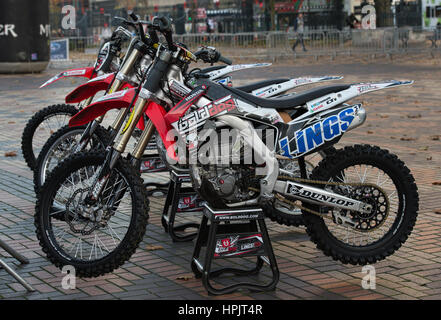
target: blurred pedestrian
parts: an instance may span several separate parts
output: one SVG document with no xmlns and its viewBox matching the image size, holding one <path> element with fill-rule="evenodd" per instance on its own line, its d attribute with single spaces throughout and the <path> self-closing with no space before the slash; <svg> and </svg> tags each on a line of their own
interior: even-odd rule
<svg viewBox="0 0 441 320">
<path fill-rule="evenodd" d="M 356 18 L 354 13 L 353 13 L 347 18 L 346 22 L 348 26 L 352 29 L 358 28 L 357 27 L 360 23 L 358 19 Z"/>
<path fill-rule="evenodd" d="M 301 12 L 294 21 L 294 30 L 297 34 L 297 38 L 292 48 L 292 50 L 295 52 L 296 47 L 300 42 L 305 53 L 307 51 L 304 44 L 303 34 L 304 30 L 304 24 L 303 15 Z"/>
</svg>

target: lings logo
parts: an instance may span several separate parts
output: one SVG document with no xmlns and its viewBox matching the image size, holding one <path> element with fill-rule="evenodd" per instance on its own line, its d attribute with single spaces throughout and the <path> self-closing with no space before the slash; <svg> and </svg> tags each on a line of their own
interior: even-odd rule
<svg viewBox="0 0 441 320">
<path fill-rule="evenodd" d="M 333 115 L 304 129 L 297 131 L 295 134 L 297 146 L 297 150 L 293 151 L 290 151 L 289 140 L 286 136 L 280 140 L 280 149 L 283 150 L 283 155 L 288 157 L 293 156 L 297 156 L 310 151 L 329 141 L 341 135 L 346 132 L 354 118 L 354 115 L 358 109 L 358 105 L 342 110 L 338 115 Z"/>
</svg>

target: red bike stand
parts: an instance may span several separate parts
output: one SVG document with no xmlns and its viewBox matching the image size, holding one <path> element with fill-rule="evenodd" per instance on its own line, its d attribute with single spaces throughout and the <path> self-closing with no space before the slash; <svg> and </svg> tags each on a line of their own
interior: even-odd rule
<svg viewBox="0 0 441 320">
<path fill-rule="evenodd" d="M 188 174 L 179 174 L 173 171 L 170 173 L 170 183 L 162 215 L 161 221 L 165 232 L 168 232 L 171 238 L 175 242 L 181 242 L 190 241 L 197 237 L 197 232 L 183 234 L 178 234 L 177 232 L 182 233 L 189 228 L 199 228 L 199 223 L 187 223 L 179 225 L 175 225 L 176 213 L 193 212 L 202 211 L 203 207 L 202 206 L 203 202 L 196 193 L 193 188 L 187 187 L 182 187 L 182 183 L 191 182 L 191 180 Z"/>
<path fill-rule="evenodd" d="M 230 293 L 240 289 L 248 289 L 254 291 L 269 291 L 274 290 L 279 279 L 279 272 L 269 237 L 264 219 L 264 214 L 261 208 L 248 208 L 215 210 L 206 205 L 205 206 L 202 219 L 194 249 L 191 265 L 192 270 L 197 278 L 201 278 L 204 286 L 209 294 L 216 295 Z M 270 282 L 266 284 L 255 284 L 247 282 L 242 282 L 220 288 L 213 287 L 210 282 L 211 279 L 225 273 L 229 273 L 238 276 L 247 276 L 259 273 L 264 263 L 268 264 L 272 272 L 272 278 Z M 246 257 L 247 256 L 256 256 L 257 260 L 254 268 L 248 270 L 233 268 L 222 268 L 211 272 L 211 267 L 213 259 Z M 206 247 L 205 258 L 203 263 L 200 262 L 199 258 L 202 247 Z"/>
</svg>

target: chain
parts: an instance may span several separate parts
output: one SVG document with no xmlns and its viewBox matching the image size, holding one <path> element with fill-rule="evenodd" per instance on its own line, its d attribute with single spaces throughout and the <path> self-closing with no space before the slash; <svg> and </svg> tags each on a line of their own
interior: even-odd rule
<svg viewBox="0 0 441 320">
<path fill-rule="evenodd" d="M 298 208 L 309 213 L 320 216 L 321 217 L 332 221 L 333 219 L 329 216 L 323 215 L 318 212 L 311 209 L 305 207 L 293 201 L 287 199 L 281 195 L 280 194 L 276 194 L 275 197 L 282 202 L 284 202 L 290 205 Z"/>
</svg>

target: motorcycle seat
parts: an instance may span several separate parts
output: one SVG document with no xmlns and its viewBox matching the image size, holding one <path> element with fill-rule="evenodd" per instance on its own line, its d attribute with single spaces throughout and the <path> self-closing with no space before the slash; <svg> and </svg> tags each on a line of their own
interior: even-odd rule
<svg viewBox="0 0 441 320">
<path fill-rule="evenodd" d="M 250 93 L 251 92 L 260 88 L 285 82 L 289 81 L 290 80 L 286 78 L 283 78 L 279 79 L 273 79 L 261 81 L 253 83 L 246 85 L 240 86 L 236 86 L 235 88 L 244 92 Z"/>
<path fill-rule="evenodd" d="M 305 91 L 296 95 L 285 98 L 260 98 L 256 96 L 237 89 L 237 88 L 221 85 L 235 95 L 239 97 L 245 101 L 249 103 L 263 108 L 284 109 L 291 109 L 295 107 L 304 105 L 308 102 L 328 94 L 338 92 L 349 88 L 351 85 L 332 85 L 315 88 Z"/>
</svg>

